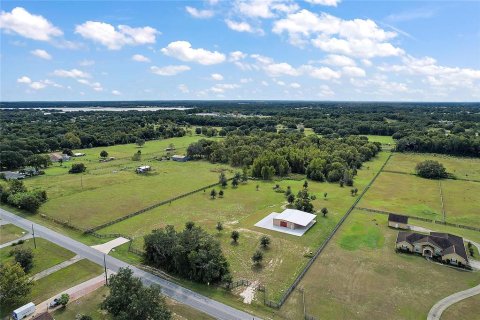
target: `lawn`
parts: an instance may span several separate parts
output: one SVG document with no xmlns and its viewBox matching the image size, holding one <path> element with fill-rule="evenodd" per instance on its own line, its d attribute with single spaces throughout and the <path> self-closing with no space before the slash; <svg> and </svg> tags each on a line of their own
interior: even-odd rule
<svg viewBox="0 0 480 320">
<path fill-rule="evenodd" d="M 108 287 L 101 287 L 93 292 L 75 301 L 69 303 L 65 309 L 58 309 L 53 314 L 56 320 L 72 320 L 79 314 L 89 315 L 95 320 L 109 320 L 113 318 L 105 311 L 100 308 L 101 303 L 109 293 Z M 213 318 L 195 309 L 179 303 L 172 299 L 166 298 L 167 305 L 173 316 L 173 320 L 209 320 Z"/>
<path fill-rule="evenodd" d="M 394 153 L 385 169 L 386 170 L 398 171 L 408 173 L 415 173 L 415 166 L 420 162 L 426 160 L 434 160 L 443 164 L 448 172 L 452 174 L 458 178 L 467 179 L 480 180 L 480 159 L 456 157 L 437 154 L 403 153 Z"/>
<path fill-rule="evenodd" d="M 57 310 L 52 314 L 56 320 L 69 320 L 76 319 L 75 317 L 79 314 L 87 315 L 91 316 L 95 320 L 109 320 L 113 318 L 100 308 L 100 304 L 108 294 L 109 290 L 108 287 L 104 286 L 85 296 L 77 300 L 73 301 L 68 304 L 66 308 Z"/>
<path fill-rule="evenodd" d="M 358 206 L 368 208 L 406 214 L 430 219 L 439 220 L 443 219 L 440 196 L 439 182 L 435 180 L 424 179 L 416 176 L 385 172 L 382 172 L 364 197 L 363 197 Z"/>
<path fill-rule="evenodd" d="M 122 233 L 136 238 L 133 245 L 136 249 L 143 249 L 143 235 L 148 234 L 151 230 L 173 224 L 178 229 L 182 229 L 187 221 L 193 221 L 207 230 L 218 238 L 229 261 L 235 279 L 249 279 L 267 286 L 270 299 L 278 299 L 292 282 L 308 261 L 308 254 L 316 249 L 328 235 L 339 220 L 343 216 L 355 199 L 350 193 L 350 188 L 340 188 L 338 184 L 321 183 L 309 181 L 309 192 L 318 198 L 312 202 L 317 210 L 327 206 L 329 212 L 326 218 L 319 216 L 315 225 L 301 238 L 255 227 L 254 224 L 270 213 L 282 211 L 286 203 L 283 193 L 276 192 L 273 188 L 277 183 L 284 191 L 289 185 L 294 193 L 302 188 L 303 180 L 292 180 L 285 179 L 273 181 L 250 181 L 234 189 L 230 186 L 224 189 L 224 198 L 210 199 L 209 190 L 197 193 L 100 230 L 99 233 Z M 361 191 L 377 172 L 388 155 L 382 152 L 376 159 L 364 165 L 355 180 L 355 186 Z M 253 268 L 250 258 L 259 245 L 259 238 L 263 235 L 268 235 L 272 241 L 270 248 L 264 251 L 263 268 Z M 239 230 L 240 239 L 237 245 L 232 245 L 229 236 L 232 230 Z M 218 221 L 222 222 L 225 228 L 220 234 L 214 229 Z M 323 198 L 326 191 L 327 197 Z"/>
<path fill-rule="evenodd" d="M 22 229 L 12 224 L 6 224 L 4 225 L 0 225 L 0 244 L 4 244 L 14 240 L 23 236 L 26 232 Z"/>
<path fill-rule="evenodd" d="M 101 274 L 104 271 L 102 267 L 88 260 L 84 259 L 53 273 L 35 282 L 31 294 L 32 301 L 37 304 L 60 294 L 65 290 L 77 285 Z"/>
<path fill-rule="evenodd" d="M 0 260 L 2 263 L 14 261 L 14 257 L 9 255 L 10 251 L 15 248 L 31 248 L 34 255 L 34 265 L 32 269 L 29 273 L 32 275 L 44 270 L 69 259 L 76 255 L 72 252 L 46 240 L 41 238 L 36 238 L 36 243 L 37 247 L 35 250 L 33 238 L 26 240 L 23 244 L 12 247 L 7 247 L 0 250 Z"/>
<path fill-rule="evenodd" d="M 441 180 L 444 198 L 444 203 L 446 214 L 446 221 L 471 226 L 480 227 L 480 183 L 476 182 L 455 180 Z"/>
<path fill-rule="evenodd" d="M 394 247 L 397 231 L 387 227 L 387 216 L 379 214 L 366 214 L 354 211 L 320 256 L 311 267 L 299 285 L 304 290 L 307 313 L 318 318 L 337 319 L 425 319 L 430 308 L 439 300 L 451 294 L 477 285 L 480 281 L 480 273 L 466 272 L 431 263 L 418 256 L 394 253 Z M 302 313 L 292 315 L 293 310 L 298 309 L 299 298 L 297 294 L 282 307 L 280 313 L 289 314 L 292 318 L 301 317 Z"/>
</svg>

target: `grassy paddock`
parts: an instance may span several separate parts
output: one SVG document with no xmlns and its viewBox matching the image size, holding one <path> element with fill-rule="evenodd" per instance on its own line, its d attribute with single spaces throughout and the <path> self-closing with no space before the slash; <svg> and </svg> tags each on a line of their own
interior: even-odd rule
<svg viewBox="0 0 480 320">
<path fill-rule="evenodd" d="M 74 319 L 79 314 L 87 315 L 91 316 L 95 320 L 109 320 L 113 318 L 106 312 L 99 307 L 101 303 L 109 293 L 108 287 L 104 286 L 85 296 L 75 301 L 69 303 L 66 308 L 62 308 L 57 310 L 53 312 L 53 315 L 56 320 L 70 320 Z"/>
<path fill-rule="evenodd" d="M 0 244 L 4 244 L 8 242 L 12 241 L 23 236 L 26 232 L 22 229 L 12 224 L 6 224 L 4 225 L 0 225 Z"/>
<path fill-rule="evenodd" d="M 466 225 L 480 227 L 480 183 L 467 181 L 453 180 L 441 180 L 444 198 L 444 204 L 446 212 L 446 221 Z"/>
<path fill-rule="evenodd" d="M 442 320 L 469 320 L 473 319 L 471 315 L 480 315 L 480 295 L 476 295 L 466 299 L 454 304 L 448 308 L 444 311 L 441 317 Z"/>
<path fill-rule="evenodd" d="M 458 178 L 480 180 L 480 159 L 456 157 L 446 155 L 434 154 L 406 153 L 394 153 L 385 169 L 386 170 L 399 171 L 407 173 L 415 173 L 415 166 L 420 162 L 427 160 L 435 160 L 443 164 L 448 172 L 454 175 Z"/>
<path fill-rule="evenodd" d="M 12 247 L 7 247 L 0 250 L 0 261 L 3 263 L 14 261 L 14 257 L 9 255 L 10 251 L 15 248 L 31 248 L 34 255 L 34 259 L 33 261 L 34 265 L 32 269 L 29 273 L 32 275 L 44 270 L 69 259 L 76 255 L 72 252 L 46 240 L 41 238 L 36 238 L 37 247 L 35 250 L 33 239 L 26 240 L 23 244 Z"/>
<path fill-rule="evenodd" d="M 321 183 L 309 181 L 309 192 L 318 198 L 312 202 L 317 210 L 327 206 L 329 212 L 326 218 L 319 216 L 315 225 L 301 238 L 255 227 L 254 224 L 273 211 L 280 212 L 286 204 L 284 194 L 273 191 L 273 187 L 277 184 L 285 191 L 289 185 L 295 194 L 302 188 L 303 180 L 291 180 L 286 179 L 274 181 L 250 181 L 234 189 L 230 186 L 224 189 L 225 197 L 210 200 L 209 190 L 195 194 L 100 230 L 99 233 L 122 233 L 136 238 L 133 245 L 136 249 L 143 249 L 143 235 L 150 233 L 152 229 L 163 227 L 169 224 L 173 225 L 178 229 L 182 229 L 187 221 L 193 221 L 207 230 L 218 238 L 229 261 L 235 279 L 241 278 L 259 282 L 268 288 L 268 298 L 277 300 L 293 281 L 308 261 L 308 254 L 315 251 L 328 235 L 339 220 L 343 216 L 355 199 L 350 193 L 350 188 L 340 188 L 337 184 Z M 377 158 L 363 166 L 355 180 L 355 186 L 361 191 L 372 178 L 386 159 L 388 153 L 381 153 Z M 263 268 L 252 268 L 251 257 L 253 253 L 259 246 L 259 238 L 263 235 L 268 235 L 272 241 L 270 248 L 264 251 Z M 239 230 L 240 238 L 237 245 L 231 245 L 230 234 L 232 230 Z M 225 229 L 219 234 L 215 229 L 216 222 L 221 220 Z M 125 255 L 119 247 L 118 255 Z M 325 191 L 328 194 L 326 200 L 323 195 Z M 127 255 L 124 259 L 131 259 Z M 255 185 L 259 186 L 258 192 Z"/>
<path fill-rule="evenodd" d="M 382 144 L 391 145 L 395 145 L 395 142 L 392 137 L 392 136 L 371 135 L 370 135 L 365 135 L 371 143 L 372 142 L 379 142 Z"/>
<path fill-rule="evenodd" d="M 392 173 L 386 172 L 382 172 L 367 193 L 362 199 L 358 206 L 387 211 L 402 213 L 429 219 L 439 220 L 443 220 L 441 205 L 439 184 L 438 181 L 425 179 L 415 176 Z"/>
<path fill-rule="evenodd" d="M 460 271 L 440 265 L 431 263 L 418 256 L 394 253 L 394 245 L 398 231 L 387 227 L 387 216 L 378 214 L 365 214 L 354 211 L 316 262 L 312 266 L 300 284 L 305 291 L 307 313 L 316 317 L 342 319 L 425 319 L 430 308 L 439 300 L 455 292 L 475 286 L 480 282 L 480 274 Z M 295 299 L 287 301 L 280 311 L 287 314 L 294 307 Z M 360 229 L 369 231 L 359 233 Z"/>
</svg>

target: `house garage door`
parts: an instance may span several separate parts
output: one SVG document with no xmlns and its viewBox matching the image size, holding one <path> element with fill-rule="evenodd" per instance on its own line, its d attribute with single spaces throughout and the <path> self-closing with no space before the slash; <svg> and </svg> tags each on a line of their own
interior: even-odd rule
<svg viewBox="0 0 480 320">
<path fill-rule="evenodd" d="M 281 221 L 280 224 L 281 227 L 287 227 L 287 222 L 285 221 Z"/>
</svg>

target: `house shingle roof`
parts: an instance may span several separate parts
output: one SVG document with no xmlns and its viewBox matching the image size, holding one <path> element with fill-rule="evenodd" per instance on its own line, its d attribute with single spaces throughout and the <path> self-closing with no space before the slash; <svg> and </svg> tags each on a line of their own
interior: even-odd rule
<svg viewBox="0 0 480 320">
<path fill-rule="evenodd" d="M 442 256 L 451 253 L 455 253 L 463 258 L 468 261 L 466 250 L 463 242 L 463 238 L 458 236 L 445 233 L 441 233 L 433 232 L 428 235 L 417 233 L 413 233 L 402 231 L 397 235 L 397 243 L 405 241 L 411 244 L 426 242 L 431 244 L 441 249 L 442 249 Z"/>
<path fill-rule="evenodd" d="M 408 223 L 408 216 L 401 215 L 390 213 L 388 218 L 388 222 L 389 221 L 406 224 Z"/>
</svg>

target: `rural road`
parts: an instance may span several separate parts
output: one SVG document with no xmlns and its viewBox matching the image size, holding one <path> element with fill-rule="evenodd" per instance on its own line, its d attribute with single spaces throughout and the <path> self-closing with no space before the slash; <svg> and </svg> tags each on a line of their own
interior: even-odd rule
<svg viewBox="0 0 480 320">
<path fill-rule="evenodd" d="M 124 267 L 129 267 L 133 272 L 135 276 L 141 278 L 143 283 L 147 285 L 155 284 L 161 286 L 163 294 L 181 303 L 203 312 L 217 319 L 232 320 L 248 319 L 249 320 L 261 320 L 261 319 L 247 313 L 221 303 L 171 282 L 139 269 L 120 260 L 107 255 L 80 242 L 63 235 L 31 221 L 18 216 L 12 213 L 0 208 L 0 218 L 26 230 L 31 230 L 32 224 L 34 225 L 35 235 L 61 246 L 93 262 L 103 266 L 105 255 L 107 268 L 115 272 Z"/>
</svg>

